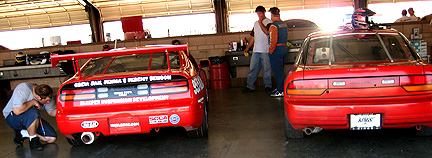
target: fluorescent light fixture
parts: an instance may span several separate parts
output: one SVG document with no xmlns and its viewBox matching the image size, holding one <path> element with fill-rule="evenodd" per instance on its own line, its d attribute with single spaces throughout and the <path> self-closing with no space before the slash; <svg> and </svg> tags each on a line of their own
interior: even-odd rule
<svg viewBox="0 0 432 158">
<path fill-rule="evenodd" d="M 86 2 L 83 0 L 78 0 L 78 1 L 82 6 L 86 6 Z"/>
</svg>

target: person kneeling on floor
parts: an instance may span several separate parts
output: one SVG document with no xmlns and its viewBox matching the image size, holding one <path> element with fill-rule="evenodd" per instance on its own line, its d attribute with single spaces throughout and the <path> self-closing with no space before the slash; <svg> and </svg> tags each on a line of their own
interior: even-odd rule
<svg viewBox="0 0 432 158">
<path fill-rule="evenodd" d="M 10 99 L 3 110 L 3 114 L 6 119 L 7 124 L 14 130 L 14 138 L 13 140 L 16 145 L 20 147 L 23 146 L 23 141 L 27 138 L 29 138 L 29 144 L 31 149 L 36 150 L 43 150 L 43 145 L 39 142 L 41 141 L 49 143 L 54 143 L 57 137 L 56 133 L 53 127 L 46 121 L 40 117 L 40 110 L 44 108 L 50 116 L 55 117 L 56 115 L 56 106 L 54 101 L 52 101 L 53 93 L 52 88 L 48 85 L 44 84 L 38 85 L 34 83 L 20 83 L 15 89 Z"/>
</svg>

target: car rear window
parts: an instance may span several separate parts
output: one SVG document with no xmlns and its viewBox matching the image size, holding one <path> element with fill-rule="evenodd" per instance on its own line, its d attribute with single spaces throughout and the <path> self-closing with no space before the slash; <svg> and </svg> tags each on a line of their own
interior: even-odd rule
<svg viewBox="0 0 432 158">
<path fill-rule="evenodd" d="M 140 54 L 111 57 L 106 57 L 96 58 L 92 59 L 88 65 L 84 69 L 82 72 L 83 75 L 92 75 L 103 74 L 106 69 L 106 70 L 105 74 L 122 72 L 126 72 L 148 70 L 153 70 L 168 69 L 168 64 L 166 55 L 165 51 L 160 53 Z M 170 66 L 171 69 L 176 69 L 180 67 L 179 52 L 169 52 L 169 56 Z M 108 65 L 108 70 L 106 68 Z"/>
<path fill-rule="evenodd" d="M 312 39 L 309 42 L 306 48 L 306 62 L 308 65 L 315 64 L 344 63 L 361 62 L 386 61 L 411 60 L 414 59 L 413 55 L 405 41 L 400 35 L 396 34 L 350 34 L 346 35 L 338 35 L 328 36 Z"/>
</svg>

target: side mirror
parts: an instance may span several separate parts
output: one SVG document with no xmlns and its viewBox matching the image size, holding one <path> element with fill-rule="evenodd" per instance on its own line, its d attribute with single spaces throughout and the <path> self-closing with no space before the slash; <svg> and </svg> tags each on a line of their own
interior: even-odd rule
<svg viewBox="0 0 432 158">
<path fill-rule="evenodd" d="M 210 66 L 211 65 L 210 60 L 201 60 L 200 63 L 201 68 L 205 68 Z"/>
</svg>

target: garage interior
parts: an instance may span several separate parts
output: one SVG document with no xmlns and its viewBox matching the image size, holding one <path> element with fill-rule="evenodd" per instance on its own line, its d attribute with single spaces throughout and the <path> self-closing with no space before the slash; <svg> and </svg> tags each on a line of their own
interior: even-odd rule
<svg viewBox="0 0 432 158">
<path fill-rule="evenodd" d="M 210 89 L 209 138 L 190 139 L 186 137 L 185 131 L 181 128 L 166 128 L 157 133 L 103 137 L 88 146 L 70 146 L 60 132 L 56 131 L 59 136 L 55 144 L 46 144 L 44 151 L 31 151 L 26 140 L 22 148 L 17 147 L 12 143 L 13 133 L 2 117 L 0 121 L 2 136 L 0 146 L 0 157 L 155 157 L 425 157 L 432 154 L 430 150 L 432 138 L 426 137 L 412 137 L 412 130 L 404 129 L 388 129 L 363 133 L 348 130 L 336 131 L 324 131 L 307 139 L 297 140 L 285 140 L 283 132 L 283 98 L 270 98 L 264 90 L 261 77 L 257 79 L 258 91 L 251 93 L 242 93 L 241 88 L 245 87 L 249 66 L 234 63 L 230 68 L 230 89 Z M 242 32 L 228 32 L 228 14 L 253 13 L 257 5 L 277 6 L 282 10 L 294 10 L 351 6 L 360 7 L 373 3 L 394 3 L 400 0 L 329 0 L 325 1 L 317 0 L 164 0 L 113 1 L 109 0 L 77 0 L 71 1 L 49 0 L 12 0 L 8 1 L 0 1 L 0 31 L 9 31 L 62 26 L 91 23 L 93 43 L 50 46 L 38 48 L 27 48 L 19 50 L 0 50 L 0 67 L 10 67 L 10 62 L 15 60 L 16 52 L 27 54 L 38 54 L 43 51 L 50 52 L 72 50 L 76 53 L 100 51 L 105 44 L 112 48 L 131 47 L 159 44 L 170 44 L 172 40 L 177 39 L 184 43 L 188 43 L 190 53 L 198 60 L 206 59 L 217 56 L 227 56 L 229 42 L 250 38 L 250 31 Z M 144 18 L 194 14 L 215 13 L 217 33 L 206 35 L 192 35 L 177 37 L 143 39 L 103 42 L 105 37 L 100 23 L 111 21 L 118 21 L 123 17 L 140 16 Z M 0 77 L 0 104 L 3 109 L 16 86 L 23 82 L 34 82 L 40 84 L 48 84 L 57 90 L 67 75 L 59 72 L 58 68 L 37 67 L 44 75 L 25 77 L 11 75 L 10 78 Z M 413 33 L 413 28 L 420 28 L 423 38 L 427 43 L 427 55 L 431 55 L 432 35 L 429 20 L 415 22 L 393 23 L 391 27 L 401 31 L 407 38 Z M 289 40 L 303 40 L 309 33 L 317 31 L 316 27 L 305 27 L 289 28 Z M 42 116 L 56 128 L 56 120 L 43 112 Z M 293 63 L 285 64 L 286 75 Z M 25 67 L 29 71 L 33 71 L 35 67 Z M 227 59 L 239 56 L 230 55 Z"/>
</svg>

